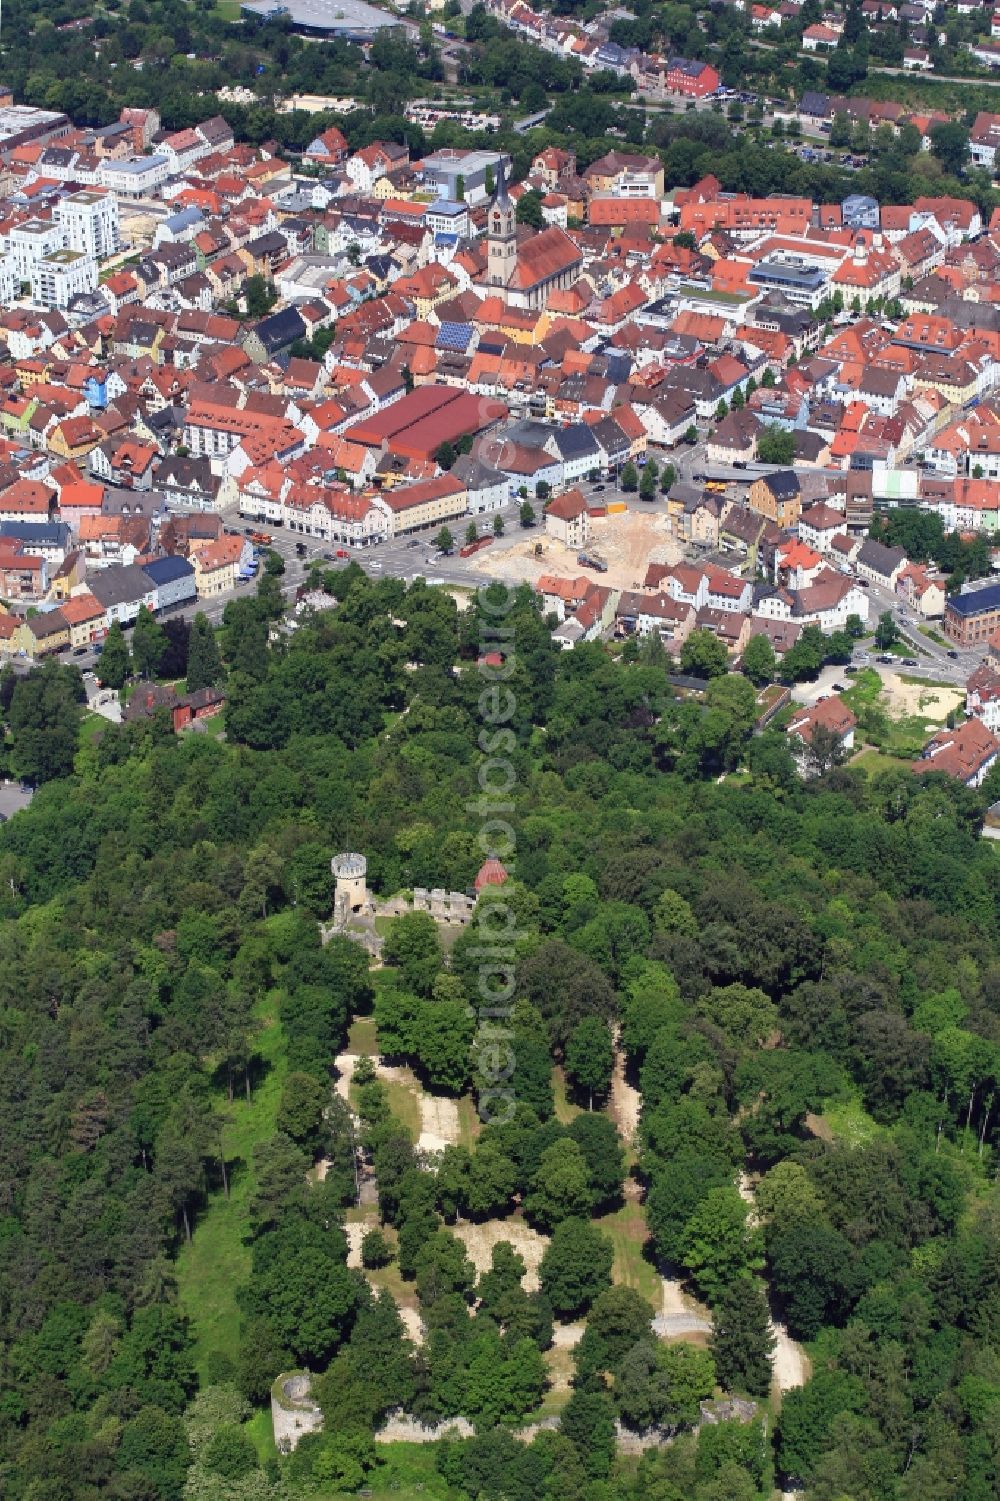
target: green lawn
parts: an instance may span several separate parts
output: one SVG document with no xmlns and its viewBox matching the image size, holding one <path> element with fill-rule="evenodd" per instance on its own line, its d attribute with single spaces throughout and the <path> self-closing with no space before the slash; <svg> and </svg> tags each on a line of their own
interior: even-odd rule
<svg viewBox="0 0 1000 1501">
<path fill-rule="evenodd" d="M 390 1111 L 407 1131 L 415 1144 L 421 1134 L 421 1120 L 416 1081 L 410 1082 L 409 1071 L 405 1070 L 407 1077 L 403 1079 L 382 1079 L 381 1082 L 386 1092 Z M 350 1090 L 351 1104 L 357 1109 L 357 1086 L 352 1083 Z"/>
<path fill-rule="evenodd" d="M 241 17 L 241 0 L 216 0 L 214 11 L 219 18 L 228 22 L 238 22 Z"/>
<path fill-rule="evenodd" d="M 270 1408 L 265 1407 L 258 1410 L 243 1426 L 255 1445 L 260 1463 L 265 1464 L 271 1459 L 276 1458 L 278 1452 L 274 1442 L 272 1418 Z"/>
<path fill-rule="evenodd" d="M 569 1100 L 564 1070 L 559 1066 L 553 1068 L 552 1082 L 554 1101 L 554 1112 L 557 1120 L 564 1125 L 569 1125 L 581 1113 L 581 1108 Z"/>
<path fill-rule="evenodd" d="M 228 1202 L 221 1191 L 212 1195 L 196 1222 L 191 1243 L 183 1246 L 175 1263 L 180 1307 L 191 1321 L 196 1365 L 201 1383 L 207 1383 L 207 1361 L 213 1350 L 235 1355 L 239 1320 L 235 1291 L 249 1276 L 250 1252 L 243 1242 L 247 1218 L 247 1206 L 254 1187 L 252 1153 L 255 1145 L 273 1136 L 280 1094 L 286 1069 L 285 1041 L 278 1016 L 277 995 L 272 992 L 258 1007 L 259 1030 L 255 1047 L 269 1068 L 248 1102 L 240 1095 L 229 1105 L 223 1098 L 219 1107 L 232 1118 L 224 1133 L 224 1145 L 230 1168 L 231 1190 Z"/>
<path fill-rule="evenodd" d="M 356 1017 L 349 1028 L 347 1050 L 353 1053 L 364 1055 L 375 1056 L 378 1051 L 377 1035 L 374 1019 L 370 1017 Z"/>
<path fill-rule="evenodd" d="M 917 628 L 919 633 L 941 646 L 947 646 L 947 641 L 939 632 L 928 626 L 918 626 Z"/>
<path fill-rule="evenodd" d="M 437 1470 L 436 1446 L 405 1443 L 378 1444 L 379 1467 L 367 1478 L 364 1493 L 372 1501 L 417 1501 L 418 1496 L 424 1501 L 442 1501 L 449 1493 L 449 1488 Z M 317 1501 L 340 1501 L 341 1492 L 316 1493 Z"/>
<path fill-rule="evenodd" d="M 642 1206 L 631 1199 L 619 1210 L 595 1220 L 596 1227 L 612 1242 L 614 1249 L 612 1276 L 615 1283 L 635 1288 L 658 1312 L 661 1306 L 662 1296 L 660 1278 L 655 1268 L 642 1254 L 649 1235 Z"/>
<path fill-rule="evenodd" d="M 898 769 L 900 762 L 898 758 L 875 748 L 871 747 L 865 749 L 851 759 L 849 763 L 851 767 L 863 769 L 869 775 L 888 769 Z"/>
<path fill-rule="evenodd" d="M 474 1145 L 482 1127 L 482 1122 L 472 1096 L 466 1095 L 460 1098 L 457 1103 L 459 1120 L 460 1144 L 470 1150 L 474 1150 Z"/>
<path fill-rule="evenodd" d="M 89 710 L 84 712 L 81 718 L 80 733 L 81 744 L 92 744 L 108 727 L 110 722 L 98 713 Z"/>
</svg>

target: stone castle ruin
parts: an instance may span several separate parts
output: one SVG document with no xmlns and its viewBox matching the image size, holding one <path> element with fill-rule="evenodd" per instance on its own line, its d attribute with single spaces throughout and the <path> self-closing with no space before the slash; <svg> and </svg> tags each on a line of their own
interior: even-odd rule
<svg viewBox="0 0 1000 1501">
<path fill-rule="evenodd" d="M 322 1410 L 310 1393 L 311 1377 L 307 1370 L 281 1373 L 272 1385 L 271 1394 L 272 1423 L 275 1445 L 285 1455 L 293 1450 L 304 1435 L 322 1430 L 324 1420 Z"/>
</svg>

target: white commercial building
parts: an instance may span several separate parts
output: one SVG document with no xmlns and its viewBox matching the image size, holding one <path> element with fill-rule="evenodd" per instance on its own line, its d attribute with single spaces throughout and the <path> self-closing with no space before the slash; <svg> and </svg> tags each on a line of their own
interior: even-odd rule
<svg viewBox="0 0 1000 1501">
<path fill-rule="evenodd" d="M 19 280 L 13 258 L 10 254 L 0 255 L 0 306 L 8 307 L 14 303 L 19 291 Z"/>
<path fill-rule="evenodd" d="M 75 296 L 96 290 L 98 283 L 97 263 L 84 253 L 66 248 L 57 250 L 39 260 L 33 269 L 31 278 L 32 294 L 35 301 L 46 307 L 65 309 Z"/>
<path fill-rule="evenodd" d="M 166 155 L 155 154 L 121 160 L 103 159 L 99 171 L 101 184 L 126 198 L 151 195 L 165 182 L 170 174 L 170 166 Z"/>
<path fill-rule="evenodd" d="M 7 238 L 7 251 L 12 257 L 18 279 L 23 282 L 31 280 L 35 267 L 42 258 L 64 247 L 65 239 L 61 226 L 55 223 L 41 220 L 29 220 L 11 230 Z"/>
<path fill-rule="evenodd" d="M 56 221 L 64 229 L 66 246 L 99 261 L 116 254 L 121 249 L 118 203 L 114 194 L 106 190 L 82 190 L 67 197 L 58 203 L 55 210 Z"/>
</svg>

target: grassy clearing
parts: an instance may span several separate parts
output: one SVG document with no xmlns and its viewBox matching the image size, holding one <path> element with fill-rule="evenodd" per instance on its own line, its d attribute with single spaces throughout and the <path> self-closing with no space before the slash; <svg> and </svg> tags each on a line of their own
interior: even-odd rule
<svg viewBox="0 0 1000 1501">
<path fill-rule="evenodd" d="M 379 1467 L 366 1481 L 365 1494 L 372 1501 L 414 1501 L 417 1496 L 433 1501 L 440 1501 L 449 1494 L 448 1487 L 436 1469 L 436 1446 L 405 1443 L 378 1445 Z M 327 1495 L 317 1495 L 317 1501 L 340 1501 L 341 1492 L 331 1492 Z"/>
<path fill-rule="evenodd" d="M 469 1150 L 473 1150 L 482 1126 L 482 1122 L 474 1101 L 471 1096 L 466 1095 L 460 1098 L 457 1103 L 459 1120 L 460 1144 Z"/>
<path fill-rule="evenodd" d="M 611 1241 L 614 1248 L 613 1279 L 615 1283 L 634 1288 L 658 1310 L 661 1304 L 661 1285 L 659 1276 L 652 1264 L 646 1260 L 643 1251 L 648 1238 L 648 1232 L 642 1207 L 638 1202 L 630 1201 L 613 1213 L 595 1220 L 596 1227 Z"/>
<path fill-rule="evenodd" d="M 943 690 L 950 691 L 955 689 L 956 685 L 952 682 L 933 680 L 911 674 L 900 673 L 899 678 L 900 682 L 906 684 L 923 688 L 930 694 Z"/>
<path fill-rule="evenodd" d="M 569 1125 L 576 1117 L 582 1113 L 581 1108 L 569 1099 L 565 1075 L 561 1065 L 553 1068 L 552 1083 L 554 1102 L 554 1112 L 557 1120 L 564 1125 Z"/>
<path fill-rule="evenodd" d="M 370 1017 L 359 1017 L 354 1020 L 349 1028 L 347 1050 L 355 1054 L 374 1056 L 378 1050 L 377 1034 L 374 1019 Z"/>
<path fill-rule="evenodd" d="M 191 1243 L 182 1247 L 176 1262 L 179 1305 L 191 1322 L 195 1362 L 201 1382 L 207 1384 L 207 1361 L 213 1350 L 235 1355 L 239 1320 L 235 1291 L 249 1276 L 250 1250 L 242 1243 L 247 1221 L 247 1206 L 255 1186 L 252 1159 L 254 1145 L 273 1137 L 281 1088 L 286 1071 L 285 1042 L 278 1015 L 278 997 L 274 991 L 259 1005 L 256 1013 L 260 1028 L 255 1045 L 268 1070 L 248 1103 L 242 1096 L 223 1106 L 231 1121 L 225 1128 L 224 1145 L 230 1168 L 230 1198 L 216 1192 L 196 1222 Z"/>
<path fill-rule="evenodd" d="M 841 696 L 857 714 L 862 708 L 876 704 L 883 691 L 882 679 L 878 672 L 870 668 L 865 668 L 854 677 L 852 685 Z"/>
<path fill-rule="evenodd" d="M 416 1081 L 408 1078 L 398 1079 L 383 1079 L 381 1081 L 386 1091 L 389 1108 L 392 1114 L 406 1130 L 415 1144 L 421 1133 L 421 1116 Z M 357 1098 L 358 1087 L 352 1083 L 349 1094 L 352 1106 L 356 1111 L 358 1103 Z M 402 1074 L 409 1075 L 409 1070 L 399 1070 Z"/>
<path fill-rule="evenodd" d="M 856 1096 L 844 1099 L 826 1102 L 821 1118 L 832 1132 L 835 1139 L 851 1147 L 863 1146 L 883 1134 L 883 1128 L 870 1116 Z"/>
<path fill-rule="evenodd" d="M 397 1263 L 393 1261 L 383 1268 L 365 1271 L 365 1275 L 372 1286 L 378 1289 L 388 1291 L 399 1308 L 408 1308 L 419 1311 L 419 1306 L 414 1283 L 402 1280 Z M 383 1232 L 392 1244 L 395 1252 L 396 1236 L 390 1227 L 382 1226 Z"/>
<path fill-rule="evenodd" d="M 228 22 L 238 22 L 241 18 L 241 0 L 217 0 L 213 12 L 222 20 Z"/>
<path fill-rule="evenodd" d="M 270 1409 L 266 1407 L 257 1411 L 243 1426 L 244 1430 L 253 1442 L 257 1451 L 259 1461 L 262 1465 L 277 1457 L 278 1452 L 274 1442 L 272 1419 Z"/>
<path fill-rule="evenodd" d="M 92 745 L 101 734 L 109 728 L 110 722 L 101 715 L 93 711 L 87 711 L 81 716 L 80 729 L 80 740 L 82 745 Z"/>
<path fill-rule="evenodd" d="M 881 676 L 872 669 L 865 669 L 843 695 L 859 719 L 858 738 L 866 742 L 890 764 L 893 759 L 910 761 L 918 756 L 928 738 L 928 724 L 940 724 L 944 720 L 939 708 L 933 701 L 936 690 L 951 686 L 947 684 L 934 684 L 912 676 L 900 680 L 927 691 L 920 695 L 918 712 L 893 716 L 889 711 L 889 701 L 884 691 Z M 874 763 L 869 768 L 862 755 L 851 763 L 874 770 Z"/>
<path fill-rule="evenodd" d="M 936 721 L 936 715 L 918 714 L 889 721 L 889 733 L 882 747 L 888 755 L 908 760 L 917 758 L 928 739 L 927 724 Z"/>
<path fill-rule="evenodd" d="M 544 1353 L 544 1360 L 550 1385 L 544 1395 L 540 1406 L 528 1417 L 527 1421 L 542 1421 L 547 1418 L 560 1415 L 571 1396 L 570 1382 L 575 1369 L 573 1348 L 554 1346 Z"/>
</svg>

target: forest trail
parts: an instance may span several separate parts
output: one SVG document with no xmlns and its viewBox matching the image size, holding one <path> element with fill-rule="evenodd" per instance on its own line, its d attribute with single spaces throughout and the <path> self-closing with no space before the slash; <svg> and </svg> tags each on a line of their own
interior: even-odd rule
<svg viewBox="0 0 1000 1501">
<path fill-rule="evenodd" d="M 653 1331 L 663 1338 L 682 1338 L 686 1336 L 710 1334 L 712 1329 L 711 1317 L 708 1311 L 694 1299 L 683 1292 L 681 1279 L 661 1277 L 662 1297 L 661 1310 L 653 1322 Z"/>
<path fill-rule="evenodd" d="M 772 1318 L 771 1327 L 776 1342 L 772 1358 L 773 1390 L 780 1394 L 804 1385 L 811 1375 L 811 1363 L 802 1346 L 791 1338 L 784 1324 L 778 1322 Z M 755 1187 L 744 1168 L 739 1174 L 737 1187 L 741 1197 L 750 1208 L 749 1223 L 755 1227 L 760 1223 L 756 1212 Z"/>
<path fill-rule="evenodd" d="M 614 1035 L 614 1063 L 610 1095 L 610 1111 L 619 1133 L 626 1145 L 634 1145 L 637 1139 L 641 1107 L 641 1093 L 628 1083 L 625 1076 L 626 1060 L 619 1043 L 617 1028 Z"/>
<path fill-rule="evenodd" d="M 811 1363 L 802 1346 L 791 1339 L 784 1325 L 772 1320 L 772 1328 L 776 1339 L 776 1343 L 772 1359 L 774 1388 L 781 1394 L 806 1384 L 811 1374 Z"/>
</svg>

